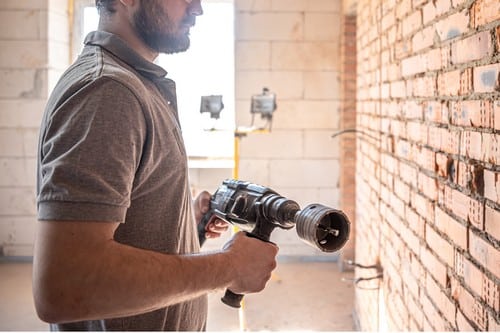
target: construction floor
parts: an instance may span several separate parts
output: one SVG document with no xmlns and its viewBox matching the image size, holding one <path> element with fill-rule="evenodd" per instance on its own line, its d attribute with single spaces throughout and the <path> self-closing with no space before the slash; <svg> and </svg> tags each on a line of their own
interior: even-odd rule
<svg viewBox="0 0 500 333">
<path fill-rule="evenodd" d="M 278 261 L 278 266 L 265 290 L 258 294 L 246 295 L 243 310 L 239 311 L 223 304 L 220 300 L 222 292 L 209 295 L 209 314 L 206 331 L 354 331 L 354 326 L 352 317 L 354 289 L 351 283 L 342 279 L 352 279 L 352 272 L 340 272 L 336 262 L 323 262 L 288 260 L 283 259 Z M 48 325 L 40 321 L 35 314 L 31 291 L 31 277 L 32 267 L 30 263 L 0 263 L 0 331 L 48 331 Z"/>
</svg>

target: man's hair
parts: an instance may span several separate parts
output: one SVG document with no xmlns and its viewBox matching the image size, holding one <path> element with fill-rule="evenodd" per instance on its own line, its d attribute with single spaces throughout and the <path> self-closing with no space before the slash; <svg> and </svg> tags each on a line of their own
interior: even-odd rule
<svg viewBox="0 0 500 333">
<path fill-rule="evenodd" d="M 98 10 L 99 13 L 101 13 L 105 12 L 109 14 L 116 12 L 116 9 L 114 8 L 116 0 L 96 0 L 96 6 Z"/>
</svg>

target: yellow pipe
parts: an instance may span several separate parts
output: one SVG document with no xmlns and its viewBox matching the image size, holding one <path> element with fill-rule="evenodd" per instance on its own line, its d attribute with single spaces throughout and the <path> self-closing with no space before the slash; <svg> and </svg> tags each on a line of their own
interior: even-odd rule
<svg viewBox="0 0 500 333">
<path fill-rule="evenodd" d="M 72 63 L 73 61 L 73 47 L 74 35 L 73 37 L 74 31 L 74 0 L 68 0 L 68 22 L 69 28 L 68 26 L 69 32 L 69 62 L 67 63 Z"/>
</svg>

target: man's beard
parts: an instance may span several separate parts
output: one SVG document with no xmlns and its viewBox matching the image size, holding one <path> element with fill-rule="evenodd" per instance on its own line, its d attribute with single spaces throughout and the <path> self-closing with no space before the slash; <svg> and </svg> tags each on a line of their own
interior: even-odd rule
<svg viewBox="0 0 500 333">
<path fill-rule="evenodd" d="M 186 51 L 190 45 L 190 41 L 188 32 L 181 32 L 162 7 L 156 0 L 146 0 L 141 2 L 139 10 L 134 15 L 134 23 L 136 32 L 147 46 L 156 52 L 169 54 Z M 192 24 L 186 16 L 179 25 Z"/>
</svg>

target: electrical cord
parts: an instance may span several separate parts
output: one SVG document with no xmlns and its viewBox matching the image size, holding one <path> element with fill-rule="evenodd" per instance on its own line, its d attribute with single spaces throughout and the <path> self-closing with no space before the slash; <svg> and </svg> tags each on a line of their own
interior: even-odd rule
<svg viewBox="0 0 500 333">
<path fill-rule="evenodd" d="M 351 129 L 347 129 L 339 131 L 331 135 L 331 138 L 334 138 L 341 135 L 351 133 L 359 133 L 374 140 L 379 140 L 379 138 L 377 138 L 365 132 L 354 128 L 349 128 Z"/>
</svg>

